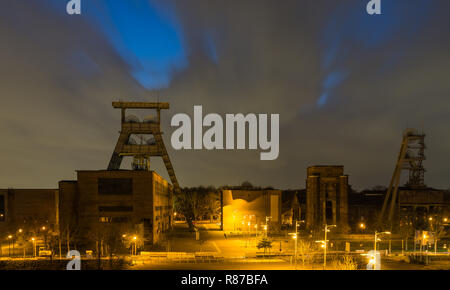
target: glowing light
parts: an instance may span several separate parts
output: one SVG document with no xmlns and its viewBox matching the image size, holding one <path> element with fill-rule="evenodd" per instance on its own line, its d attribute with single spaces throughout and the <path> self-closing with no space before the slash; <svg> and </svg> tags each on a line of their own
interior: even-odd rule
<svg viewBox="0 0 450 290">
<path fill-rule="evenodd" d="M 363 228 L 361 229 L 365 228 L 365 224 L 363 223 L 361 223 L 360 226 L 360 228 Z"/>
<path fill-rule="evenodd" d="M 432 221 L 434 219 L 431 217 L 429 217 L 429 220 Z"/>
<path fill-rule="evenodd" d="M 45 225 L 44 227 L 43 225 L 42 230 L 44 230 L 45 232 L 46 228 Z"/>
<path fill-rule="evenodd" d="M 11 239 L 12 237 L 12 235 L 10 235 L 9 234 L 8 239 Z"/>
<path fill-rule="evenodd" d="M 443 221 L 446 222 L 449 220 L 446 218 L 444 218 Z"/>
<path fill-rule="evenodd" d="M 376 263 L 376 257 L 373 255 L 369 256 L 371 257 L 369 261 L 369 264 L 375 265 Z"/>
<path fill-rule="evenodd" d="M 21 233 L 24 231 L 21 229 L 18 230 L 20 234 Z"/>
<path fill-rule="evenodd" d="M 137 237 L 135 236 L 132 238 L 135 240 L 137 240 Z"/>
</svg>

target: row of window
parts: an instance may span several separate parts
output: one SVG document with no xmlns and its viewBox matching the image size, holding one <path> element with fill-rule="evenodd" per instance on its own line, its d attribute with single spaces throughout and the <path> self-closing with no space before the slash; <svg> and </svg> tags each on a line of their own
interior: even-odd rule
<svg viewBox="0 0 450 290">
<path fill-rule="evenodd" d="M 133 211 L 133 207 L 131 206 L 99 206 L 98 208 L 99 212 L 131 212 Z"/>
</svg>

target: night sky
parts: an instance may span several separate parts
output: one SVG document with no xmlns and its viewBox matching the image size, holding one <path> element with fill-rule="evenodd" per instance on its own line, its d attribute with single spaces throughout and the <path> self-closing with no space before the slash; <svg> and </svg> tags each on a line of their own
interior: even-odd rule
<svg viewBox="0 0 450 290">
<path fill-rule="evenodd" d="M 427 156 L 425 181 L 429 186 L 446 189 L 450 187 L 450 0 L 382 0 L 382 15 L 367 15 L 365 8 L 368 0 L 263 1 L 167 0 L 82 0 L 82 16 L 68 16 L 65 10 L 66 0 L 3 0 L 0 15 L 0 188 L 57 188 L 58 181 L 75 179 L 75 170 L 106 168 L 115 145 L 120 127 L 120 112 L 112 108 L 111 102 L 118 100 L 171 102 L 171 110 L 163 112 L 164 138 L 181 186 L 240 184 L 247 180 L 255 185 L 282 188 L 304 188 L 306 167 L 312 165 L 344 165 L 353 187 L 359 189 L 388 184 L 393 171 L 404 128 L 413 127 L 426 133 Z M 202 105 L 204 113 L 280 113 L 280 155 L 276 161 L 259 161 L 259 151 L 174 151 L 170 144 L 170 118 L 177 113 L 192 114 L 194 105 Z M 154 159 L 154 168 L 166 178 L 166 171 L 161 160 Z M 123 168 L 129 168 L 130 160 L 125 159 Z"/>
</svg>

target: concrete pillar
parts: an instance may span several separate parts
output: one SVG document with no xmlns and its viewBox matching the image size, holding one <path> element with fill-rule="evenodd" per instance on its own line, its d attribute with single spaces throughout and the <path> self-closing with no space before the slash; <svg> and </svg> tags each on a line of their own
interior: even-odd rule
<svg viewBox="0 0 450 290">
<path fill-rule="evenodd" d="M 349 230 L 348 221 L 348 176 L 346 175 L 342 175 L 344 176 L 340 176 L 340 205 L 340 210 L 339 225 L 343 232 L 347 232 Z"/>
<path fill-rule="evenodd" d="M 306 181 L 306 224 L 307 228 L 313 228 L 316 222 L 316 218 L 318 215 L 318 211 L 317 213 L 318 207 L 319 196 L 318 187 L 319 177 L 317 176 L 308 176 L 307 180 Z"/>
</svg>

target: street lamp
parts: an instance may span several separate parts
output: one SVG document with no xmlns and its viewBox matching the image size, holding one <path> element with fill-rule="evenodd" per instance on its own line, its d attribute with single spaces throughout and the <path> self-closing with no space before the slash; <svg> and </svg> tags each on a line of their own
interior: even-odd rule
<svg viewBox="0 0 450 290">
<path fill-rule="evenodd" d="M 8 235 L 7 239 L 8 237 L 8 251 L 10 257 L 11 255 L 11 243 L 12 235 Z"/>
<path fill-rule="evenodd" d="M 374 240 L 374 252 L 373 254 L 375 258 L 375 256 L 377 251 L 377 245 L 376 245 L 378 240 L 379 240 L 377 236 L 383 234 L 391 235 L 390 234 L 392 233 L 388 231 L 383 232 L 379 232 L 375 231 Z M 374 269 L 376 269 L 376 259 L 374 258 L 372 262 L 372 259 L 371 262 L 374 266 Z"/>
<path fill-rule="evenodd" d="M 268 223 L 269 219 L 273 218 L 272 217 L 266 216 L 266 221 L 265 219 L 266 223 L 264 227 L 265 233 L 266 238 L 268 235 Z"/>
<path fill-rule="evenodd" d="M 390 234 L 392 233 L 388 231 L 383 232 L 379 232 L 375 231 L 374 247 L 374 251 L 376 252 L 377 251 L 377 247 L 376 245 L 378 240 L 377 236 L 383 234 L 391 235 Z"/>
<path fill-rule="evenodd" d="M 24 243 L 23 248 L 23 258 L 27 257 L 26 256 L 26 248 Z M 18 232 L 20 236 L 23 232 L 23 229 L 20 228 L 18 231 Z M 22 235 L 22 239 L 23 241 L 23 237 Z"/>
<path fill-rule="evenodd" d="M 324 238 L 324 256 L 324 269 L 326 269 L 326 263 L 327 247 L 327 232 L 329 232 L 331 228 L 334 228 L 338 226 L 334 225 L 329 225 L 325 224 L 325 230 L 324 228 L 325 233 Z"/>
<path fill-rule="evenodd" d="M 295 241 L 295 252 L 294 256 L 295 260 L 294 265 L 295 263 L 295 269 L 297 269 L 297 263 L 298 241 L 298 233 L 299 221 L 296 220 L 295 223 L 295 231 L 294 233 L 290 233 Z M 302 222 L 301 220 L 300 222 Z"/>
</svg>

